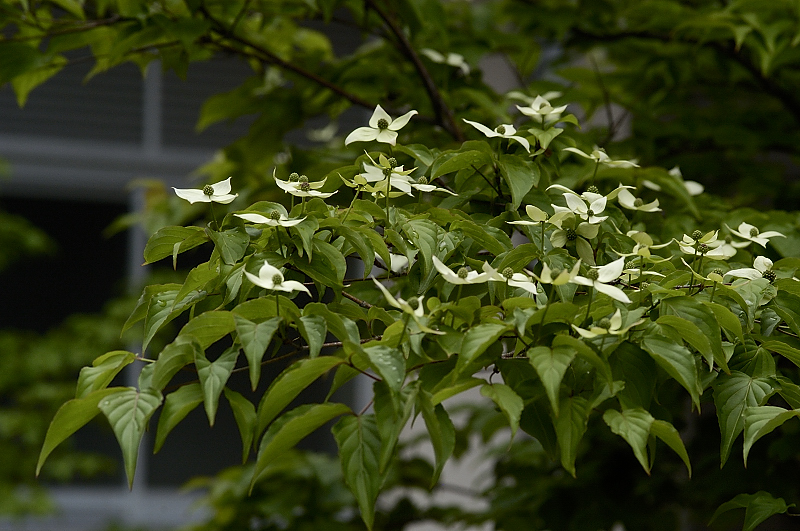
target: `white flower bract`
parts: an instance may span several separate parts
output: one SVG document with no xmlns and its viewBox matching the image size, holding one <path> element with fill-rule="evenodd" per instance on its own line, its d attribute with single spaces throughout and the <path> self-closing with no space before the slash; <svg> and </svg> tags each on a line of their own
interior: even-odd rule
<svg viewBox="0 0 800 531">
<path fill-rule="evenodd" d="M 265 261 L 259 271 L 257 276 L 245 271 L 243 272 L 249 280 L 254 284 L 260 287 L 270 290 L 287 292 L 302 291 L 310 295 L 309 291 L 301 282 L 290 280 L 285 280 L 282 272 L 277 268 Z"/>
<path fill-rule="evenodd" d="M 348 135 L 345 140 L 345 145 L 358 141 L 370 141 L 375 140 L 379 142 L 395 145 L 399 130 L 407 124 L 412 116 L 418 113 L 415 109 L 393 120 L 390 115 L 379 105 L 377 105 L 369 121 L 369 126 L 357 128 Z"/>
<path fill-rule="evenodd" d="M 516 129 L 513 125 L 507 124 L 501 124 L 494 130 L 491 129 L 483 124 L 465 119 L 462 120 L 475 128 L 489 138 L 498 138 L 513 139 L 522 145 L 526 151 L 530 152 L 530 144 L 528 140 L 520 136 L 516 135 Z"/>
<path fill-rule="evenodd" d="M 223 204 L 230 204 L 239 194 L 230 194 L 231 190 L 231 177 L 226 179 L 212 185 L 208 185 L 202 189 L 183 189 L 173 188 L 177 196 L 193 204 L 197 202 L 215 202 Z M 207 194 L 206 191 L 211 191 L 211 194 Z"/>
</svg>

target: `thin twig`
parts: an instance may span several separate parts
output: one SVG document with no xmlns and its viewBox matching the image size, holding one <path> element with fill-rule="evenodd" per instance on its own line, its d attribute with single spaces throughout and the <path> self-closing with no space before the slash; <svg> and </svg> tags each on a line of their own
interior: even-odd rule
<svg viewBox="0 0 800 531">
<path fill-rule="evenodd" d="M 364 308 L 369 309 L 373 307 L 373 305 L 354 296 L 350 294 L 345 291 L 342 291 L 342 295 L 346 298 L 356 303 L 360 306 Z"/>
</svg>

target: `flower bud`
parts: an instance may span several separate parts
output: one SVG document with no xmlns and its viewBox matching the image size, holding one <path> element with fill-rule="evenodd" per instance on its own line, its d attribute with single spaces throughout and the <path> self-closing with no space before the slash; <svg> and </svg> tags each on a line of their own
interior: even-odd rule
<svg viewBox="0 0 800 531">
<path fill-rule="evenodd" d="M 767 279 L 770 283 L 774 283 L 776 279 L 776 273 L 772 270 L 766 270 L 762 273 L 762 277 Z"/>
<path fill-rule="evenodd" d="M 392 168 L 388 167 L 382 169 L 383 175 L 388 178 L 392 173 Z"/>
<path fill-rule="evenodd" d="M 396 158 L 394 157 L 390 157 L 387 161 L 390 168 L 394 169 L 395 168 L 398 166 L 398 162 Z"/>
<path fill-rule="evenodd" d="M 276 221 L 279 220 L 280 220 L 281 216 L 280 212 L 276 210 L 272 210 L 269 214 L 269 218 Z"/>
<path fill-rule="evenodd" d="M 274 285 L 278 285 L 282 283 L 283 279 L 282 275 L 275 273 L 272 278 L 272 282 Z"/>
<path fill-rule="evenodd" d="M 642 199 L 640 198 L 635 198 L 634 201 L 633 205 L 638 208 L 643 206 L 644 203 Z"/>
<path fill-rule="evenodd" d="M 292 172 L 289 176 L 288 178 L 289 182 L 298 182 L 299 180 L 299 174 L 295 172 Z"/>
<path fill-rule="evenodd" d="M 421 184 L 422 185 L 428 184 L 428 179 L 424 176 L 420 176 L 417 180 L 417 184 Z"/>
<path fill-rule="evenodd" d="M 457 276 L 461 279 L 466 279 L 468 275 L 468 269 L 465 267 L 461 267 L 457 272 Z"/>
<path fill-rule="evenodd" d="M 611 322 L 609 318 L 602 318 L 601 320 L 596 323 L 596 326 L 600 328 L 608 330 L 611 326 Z"/>
<path fill-rule="evenodd" d="M 759 232 L 759 229 L 755 227 L 752 227 L 750 230 L 750 235 L 751 237 L 755 237 L 758 236 Z"/>
<path fill-rule="evenodd" d="M 213 186 L 209 185 L 205 185 L 202 190 L 203 194 L 209 196 L 213 196 L 214 194 L 214 190 Z"/>
<path fill-rule="evenodd" d="M 723 276 L 723 272 L 721 268 L 715 268 L 711 273 L 719 276 Z"/>
<path fill-rule="evenodd" d="M 411 298 L 407 300 L 408 305 L 413 309 L 411 310 L 415 310 L 420 307 L 420 302 L 418 298 L 416 297 L 411 297 Z"/>
<path fill-rule="evenodd" d="M 700 230 L 696 230 L 692 232 L 691 237 L 694 240 L 698 240 L 702 238 L 703 234 Z"/>
<path fill-rule="evenodd" d="M 509 279 L 513 276 L 514 272 L 514 271 L 511 267 L 507 267 L 503 269 L 502 274 L 505 278 Z"/>
<path fill-rule="evenodd" d="M 383 118 L 382 118 L 378 120 L 377 125 L 378 129 L 380 130 L 384 130 L 388 128 L 389 124 L 387 120 Z"/>
<path fill-rule="evenodd" d="M 636 268 L 636 264 L 634 260 L 631 260 L 625 263 L 625 269 L 634 269 Z"/>
<path fill-rule="evenodd" d="M 496 127 L 495 132 L 496 132 L 501 135 L 505 134 L 506 128 L 505 130 L 505 126 L 501 124 Z"/>
<path fill-rule="evenodd" d="M 307 182 L 301 182 L 299 187 L 301 191 L 302 191 L 306 192 L 310 190 L 310 186 L 309 182 L 305 181 Z"/>
<path fill-rule="evenodd" d="M 569 227 L 566 231 L 566 237 L 568 241 L 573 241 L 577 239 L 577 234 L 575 230 L 570 228 Z"/>
<path fill-rule="evenodd" d="M 727 235 L 725 238 L 725 242 L 730 245 L 733 240 L 731 235 Z"/>
<path fill-rule="evenodd" d="M 586 278 L 587 278 L 592 281 L 597 281 L 599 277 L 599 271 L 595 269 L 590 269 L 586 274 Z"/>
<path fill-rule="evenodd" d="M 306 183 L 310 181 L 306 175 L 302 175 L 298 178 L 298 182 L 302 183 Z"/>
<path fill-rule="evenodd" d="M 585 190 L 590 193 L 598 194 L 600 193 L 599 188 L 595 185 L 591 185 Z"/>
<path fill-rule="evenodd" d="M 703 243 L 702 243 L 697 246 L 697 252 L 702 255 L 706 254 L 710 249 L 708 245 Z"/>
<path fill-rule="evenodd" d="M 640 287 L 642 290 L 646 289 L 650 286 L 650 282 L 646 281 L 642 281 L 644 282 L 641 282 Z"/>
</svg>

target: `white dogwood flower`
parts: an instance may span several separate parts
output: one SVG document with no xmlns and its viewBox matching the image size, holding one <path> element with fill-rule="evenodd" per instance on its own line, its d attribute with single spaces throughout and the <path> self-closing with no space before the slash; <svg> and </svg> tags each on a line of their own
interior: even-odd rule
<svg viewBox="0 0 800 531">
<path fill-rule="evenodd" d="M 461 71 L 463 75 L 468 75 L 470 71 L 470 68 L 465 59 L 461 54 L 453 53 L 443 54 L 435 50 L 428 48 L 424 48 L 419 51 L 435 63 L 444 64 L 458 68 Z"/>
<path fill-rule="evenodd" d="M 517 109 L 523 114 L 530 117 L 538 118 L 544 123 L 553 120 L 557 120 L 566 109 L 567 105 L 557 107 L 553 107 L 547 99 L 540 95 L 535 97 L 533 101 L 527 106 L 521 106 L 517 105 Z"/>
<path fill-rule="evenodd" d="M 551 284 L 557 286 L 573 282 L 578 275 L 580 268 L 581 260 L 578 260 L 571 270 L 566 269 L 558 271 L 552 270 L 549 268 L 546 262 L 542 262 L 542 270 L 539 276 L 537 277 L 540 283 Z"/>
<path fill-rule="evenodd" d="M 756 243 L 765 248 L 771 237 L 786 237 L 782 233 L 775 231 L 766 231 L 762 232 L 756 227 L 745 222 L 743 222 L 739 225 L 737 230 L 732 229 L 726 225 L 731 233 L 747 241 L 744 242 L 731 242 L 731 245 L 737 248 L 742 248 L 747 246 L 751 242 Z"/>
<path fill-rule="evenodd" d="M 476 271 L 469 271 L 466 267 L 462 267 L 456 272 L 455 272 L 444 264 L 438 257 L 433 256 L 433 264 L 437 270 L 447 282 L 458 285 L 483 283 L 489 281 L 489 276 L 486 272 L 480 273 Z"/>
<path fill-rule="evenodd" d="M 661 211 L 658 199 L 645 204 L 642 199 L 634 197 L 632 193 L 627 189 L 623 189 L 618 192 L 618 203 L 625 208 L 632 210 L 636 210 L 646 212 L 654 212 Z"/>
<path fill-rule="evenodd" d="M 724 278 L 731 277 L 745 278 L 751 280 L 759 278 L 771 278 L 771 280 L 775 280 L 775 275 L 772 271 L 773 263 L 770 259 L 763 256 L 758 256 L 754 259 L 753 268 L 743 268 L 731 270 L 724 274 Z"/>
<path fill-rule="evenodd" d="M 498 138 L 513 139 L 519 143 L 530 153 L 530 144 L 528 140 L 520 136 L 516 135 L 516 128 L 510 124 L 503 124 L 499 125 L 493 130 L 483 124 L 465 119 L 462 120 L 471 125 L 479 131 L 489 138 Z"/>
<path fill-rule="evenodd" d="M 358 141 L 369 141 L 376 140 L 379 142 L 395 145 L 399 130 L 407 124 L 412 116 L 418 113 L 415 109 L 393 120 L 390 115 L 379 105 L 377 105 L 369 121 L 369 126 L 357 128 L 348 135 L 345 140 L 345 145 Z"/>
<path fill-rule="evenodd" d="M 286 181 L 277 178 L 274 173 L 273 177 L 278 187 L 296 197 L 314 197 L 327 198 L 338 192 L 336 191 L 330 193 L 320 192 L 318 189 L 325 185 L 326 177 L 322 181 L 310 182 L 306 176 L 300 176 L 298 181 L 294 181 L 290 180 Z"/>
<path fill-rule="evenodd" d="M 245 271 L 244 272 L 247 278 L 254 284 L 263 288 L 270 290 L 287 292 L 302 291 L 310 295 L 309 291 L 301 282 L 290 280 L 285 280 L 281 271 L 277 268 L 265 261 L 259 271 L 257 276 Z"/>
<path fill-rule="evenodd" d="M 230 194 L 231 190 L 231 177 L 228 178 L 215 184 L 205 186 L 201 189 L 181 189 L 173 188 L 177 196 L 193 204 L 197 202 L 215 202 L 223 204 L 231 203 L 239 194 Z"/>
<path fill-rule="evenodd" d="M 578 327 L 573 324 L 572 327 L 578 334 L 585 338 L 590 339 L 602 335 L 621 335 L 628 331 L 632 327 L 644 322 L 644 319 L 635 320 L 623 327 L 623 321 L 620 308 L 609 318 L 604 318 L 597 322 L 588 330 Z"/>
<path fill-rule="evenodd" d="M 234 215 L 249 222 L 259 224 L 264 224 L 275 227 L 279 226 L 286 227 L 292 227 L 302 222 L 306 218 L 294 219 L 290 219 L 277 210 L 272 210 L 268 216 L 255 213 L 235 214 Z"/>
<path fill-rule="evenodd" d="M 597 216 L 604 211 L 607 203 L 607 198 L 603 195 L 590 202 L 587 201 L 577 194 L 571 193 L 565 193 L 564 198 L 568 207 L 562 207 L 557 205 L 553 205 L 555 212 L 571 212 L 590 224 L 598 224 L 605 220 L 609 216 Z"/>
<path fill-rule="evenodd" d="M 609 283 L 618 279 L 622 273 L 625 263 L 624 257 L 623 257 L 603 266 L 596 266 L 588 272 L 586 277 L 578 275 L 573 280 L 573 282 L 581 285 L 593 287 L 596 290 L 626 304 L 631 302 L 627 295 L 620 289 L 609 284 Z"/>
<path fill-rule="evenodd" d="M 592 160 L 598 164 L 602 164 L 614 168 L 625 168 L 640 167 L 635 161 L 619 160 L 612 160 L 606 153 L 604 149 L 595 146 L 591 153 L 586 153 L 576 148 L 569 147 L 562 150 L 567 151 L 580 155 L 582 157 Z"/>
</svg>

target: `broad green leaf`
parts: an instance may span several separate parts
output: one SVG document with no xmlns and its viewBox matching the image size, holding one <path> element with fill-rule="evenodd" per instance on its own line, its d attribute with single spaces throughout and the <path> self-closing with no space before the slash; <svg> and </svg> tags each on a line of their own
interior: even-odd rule
<svg viewBox="0 0 800 531">
<path fill-rule="evenodd" d="M 744 421 L 744 437 L 743 454 L 745 466 L 746 466 L 749 452 L 752 446 L 757 440 L 771 432 L 791 418 L 800 416 L 800 410 L 788 410 L 780 407 L 770 406 L 756 406 L 746 408 L 743 413 Z"/>
<path fill-rule="evenodd" d="M 392 458 L 401 432 L 411 416 L 419 389 L 419 385 L 411 385 L 404 387 L 401 393 L 393 393 L 384 381 L 376 381 L 373 386 L 374 400 L 374 408 L 377 425 L 381 440 L 380 465 L 380 472 L 384 473 Z"/>
<path fill-rule="evenodd" d="M 375 258 L 376 253 L 372 246 L 370 238 L 364 238 L 363 233 L 344 225 L 340 225 L 334 228 L 335 234 L 342 236 L 348 244 L 349 244 L 356 250 L 364 265 L 364 275 L 368 276 L 372 268 Z"/>
<path fill-rule="evenodd" d="M 119 388 L 106 388 L 93 391 L 81 398 L 77 398 L 67 401 L 59 408 L 49 426 L 45 438 L 39 457 L 35 474 L 38 476 L 44 463 L 49 455 L 56 447 L 99 414 L 98 404 L 108 396 L 119 392 Z"/>
<path fill-rule="evenodd" d="M 81 369 L 77 385 L 76 398 L 82 398 L 92 392 L 107 387 L 118 373 L 125 367 L 131 363 L 136 359 L 136 355 L 132 352 L 117 350 L 105 354 L 95 359 L 91 367 L 85 367 Z"/>
<path fill-rule="evenodd" d="M 269 423 L 305 389 L 318 378 L 333 368 L 344 363 L 342 359 L 330 356 L 314 358 L 298 361 L 283 371 L 271 384 L 263 396 L 258 408 L 258 420 L 255 432 L 257 436 L 262 433 Z"/>
<path fill-rule="evenodd" d="M 412 243 L 420 252 L 422 256 L 422 271 L 423 277 L 428 275 L 432 271 L 433 267 L 432 257 L 437 254 L 438 236 L 439 227 L 434 223 L 428 220 L 422 219 L 413 219 L 402 227 L 403 232 Z"/>
<path fill-rule="evenodd" d="M 800 385 L 796 384 L 786 377 L 779 376 L 774 379 L 779 385 L 778 391 L 781 397 L 788 403 L 791 408 L 800 409 Z"/>
<path fill-rule="evenodd" d="M 486 384 L 481 387 L 481 394 L 486 397 L 490 398 L 500 409 L 506 417 L 511 428 L 513 439 L 519 427 L 520 418 L 523 410 L 523 401 L 508 385 L 502 384 Z"/>
<path fill-rule="evenodd" d="M 782 498 L 775 498 L 767 492 L 763 491 L 759 491 L 754 494 L 740 494 L 736 496 L 731 500 L 720 505 L 712 516 L 709 525 L 714 522 L 718 516 L 728 511 L 741 508 L 745 508 L 745 514 L 744 525 L 741 531 L 752 531 L 762 522 L 773 515 L 786 513 L 789 508 L 794 506 L 794 504 L 787 505 Z"/>
<path fill-rule="evenodd" d="M 441 404 L 434 406 L 431 400 L 431 394 L 423 390 L 417 396 L 417 407 L 422 413 L 434 451 L 435 463 L 430 485 L 430 489 L 437 483 L 446 461 L 451 457 L 455 448 L 455 428 L 448 414 Z"/>
<path fill-rule="evenodd" d="M 450 156 L 450 154 L 441 156 L 447 160 L 436 167 L 438 161 L 434 161 L 434 170 L 432 174 L 432 178 L 437 178 L 448 173 L 457 172 L 463 169 L 472 168 L 474 172 L 481 167 L 492 162 L 490 155 L 484 151 L 470 150 Z"/>
<path fill-rule="evenodd" d="M 761 406 L 774 390 L 769 380 L 765 378 L 754 378 L 744 373 L 737 371 L 732 371 L 730 375 L 720 375 L 713 384 L 714 392 L 714 397 L 721 434 L 721 468 L 725 463 L 729 456 L 732 445 L 734 441 L 744 428 L 744 413 L 746 408 Z"/>
<path fill-rule="evenodd" d="M 275 333 L 280 326 L 281 321 L 281 317 L 274 317 L 257 324 L 238 315 L 234 315 L 235 327 L 249 366 L 249 373 L 252 390 L 255 390 L 260 379 L 261 369 L 261 363 L 266 351 L 270 344 Z"/>
<path fill-rule="evenodd" d="M 216 279 L 219 275 L 219 270 L 210 263 L 206 262 L 197 266 L 190 271 L 186 278 L 173 303 L 173 311 L 175 303 L 180 303 L 183 299 L 193 291 L 204 290 L 210 282 Z"/>
<path fill-rule="evenodd" d="M 516 156 L 504 154 L 499 157 L 498 165 L 501 175 L 507 184 L 511 192 L 512 198 L 512 207 L 514 210 L 518 209 L 524 197 L 533 187 L 537 185 L 540 177 L 538 168 L 533 164 L 522 159 Z"/>
<path fill-rule="evenodd" d="M 338 446 L 340 458 L 346 482 L 355 497 L 361 512 L 361 516 L 367 528 L 371 530 L 374 522 L 374 507 L 384 479 L 379 470 L 379 459 L 381 443 L 376 422 L 374 415 L 363 415 L 359 416 L 345 416 L 334 426 L 332 430 Z"/>
<path fill-rule="evenodd" d="M 693 404 L 699 409 L 700 382 L 696 364 L 692 353 L 683 346 L 659 337 L 649 336 L 642 339 L 642 346 L 663 369 L 688 391 L 692 399 Z"/>
<path fill-rule="evenodd" d="M 170 290 L 154 294 L 147 303 L 146 312 L 144 319 L 144 336 L 142 350 L 144 352 L 152 339 L 161 327 L 176 317 L 180 312 L 182 308 L 173 310 L 173 303 L 179 290 Z"/>
<path fill-rule="evenodd" d="M 577 353 L 575 349 L 565 345 L 561 345 L 552 349 L 544 346 L 535 347 L 528 350 L 527 355 L 536 371 L 543 384 L 555 416 L 559 417 L 559 393 L 562 379 L 567 369 Z"/>
<path fill-rule="evenodd" d="M 560 348 L 565 347 L 574 349 L 579 357 L 583 359 L 593 366 L 606 381 L 610 386 L 614 379 L 610 366 L 607 360 L 602 358 L 588 345 L 583 341 L 577 338 L 564 334 L 560 334 L 555 337 L 552 344 L 552 348 Z"/>
<path fill-rule="evenodd" d="M 231 407 L 242 440 L 243 450 L 242 462 L 245 464 L 249 456 L 255 433 L 256 419 L 257 421 L 255 406 L 241 394 L 226 387 L 223 391 Z"/>
<path fill-rule="evenodd" d="M 284 452 L 292 448 L 308 435 L 336 417 L 352 412 L 345 404 L 335 403 L 323 403 L 321 404 L 307 404 L 294 409 L 283 416 L 271 426 L 264 435 L 261 441 L 250 486 L 251 491 L 265 469 Z"/>
<path fill-rule="evenodd" d="M 485 228 L 470 220 L 460 220 L 451 224 L 450 231 L 460 231 L 478 243 L 478 245 L 496 256 L 502 254 L 513 248 L 511 241 L 505 234 L 499 236 L 495 233 L 490 233 Z"/>
<path fill-rule="evenodd" d="M 744 342 L 743 332 L 740 320 L 726 307 L 716 303 L 711 303 L 706 301 L 702 303 L 712 310 L 717 321 L 723 329 L 727 330 L 729 334 L 736 336 L 740 342 Z"/>
<path fill-rule="evenodd" d="M 368 358 L 372 367 L 395 394 L 399 392 L 405 379 L 405 359 L 402 352 L 398 348 L 393 348 L 383 345 L 377 345 L 363 349 Z"/>
<path fill-rule="evenodd" d="M 559 406 L 559 415 L 554 422 L 561 458 L 561 464 L 572 476 L 576 477 L 575 462 L 579 443 L 587 429 L 588 418 L 591 411 L 587 400 L 578 396 L 569 396 L 562 399 Z"/>
<path fill-rule="evenodd" d="M 149 239 L 145 247 L 144 254 L 145 264 L 152 263 L 172 255 L 174 261 L 178 254 L 196 247 L 209 240 L 202 228 L 191 226 L 187 227 L 177 226 L 168 226 L 160 229 Z"/>
<path fill-rule="evenodd" d="M 201 351 L 196 353 L 195 360 L 198 376 L 203 393 L 205 410 L 209 421 L 209 425 L 213 427 L 218 406 L 220 395 L 228 380 L 236 364 L 239 353 L 238 347 L 231 347 L 224 352 L 213 362 L 209 361 Z"/>
<path fill-rule="evenodd" d="M 706 361 L 709 367 L 713 367 L 714 357 L 709 339 L 700 328 L 696 326 L 693 322 L 676 315 L 661 315 L 655 322 L 661 326 L 668 326 L 674 329 L 676 333 L 702 355 Z M 723 363 L 726 363 L 726 359 L 722 358 Z"/>
<path fill-rule="evenodd" d="M 778 353 L 779 354 L 800 368 L 800 350 L 793 347 L 779 340 L 773 340 L 771 341 L 766 341 L 760 345 L 761 347 L 769 351 Z"/>
<path fill-rule="evenodd" d="M 534 402 L 526 405 L 521 415 L 520 424 L 521 429 L 536 439 L 542 446 L 548 457 L 554 461 L 558 461 L 559 445 L 557 436 L 551 416 L 551 407 L 547 404 L 545 400 L 538 400 Z"/>
<path fill-rule="evenodd" d="M 299 332 L 306 341 L 309 347 L 309 357 L 313 358 L 318 357 L 327 335 L 327 324 L 323 316 L 319 315 L 304 315 L 296 322 Z"/>
<path fill-rule="evenodd" d="M 496 342 L 503 334 L 511 329 L 510 325 L 490 323 L 480 324 L 468 330 L 464 336 L 455 371 L 456 374 L 460 374 L 491 345 Z"/>
<path fill-rule="evenodd" d="M 99 402 L 98 406 L 108 420 L 113 430 L 122 451 L 129 488 L 132 488 L 138 455 L 139 446 L 149 419 L 162 402 L 162 396 L 159 391 L 153 390 L 138 391 L 134 388 L 117 388 L 115 393 L 107 395 Z"/>
<path fill-rule="evenodd" d="M 694 324 L 706 338 L 713 354 L 713 360 L 727 372 L 727 366 L 721 342 L 721 330 L 714 311 L 694 298 L 683 296 L 681 297 L 671 297 L 662 300 L 661 309 L 662 314 L 671 314 L 682 318 Z M 694 341 L 699 341 L 695 329 L 685 324 L 681 327 L 676 326 L 684 335 L 685 339 L 700 352 L 709 361 L 712 356 L 708 356 L 708 351 L 702 351 L 696 346 Z"/>
<path fill-rule="evenodd" d="M 461 380 L 457 383 L 451 386 L 442 389 L 438 389 L 433 393 L 432 400 L 433 405 L 437 405 L 445 400 L 474 387 L 484 384 L 485 380 L 473 377 L 469 377 L 469 378 Z"/>
<path fill-rule="evenodd" d="M 162 350 L 154 364 L 153 374 L 151 380 L 151 387 L 158 390 L 163 390 L 175 374 L 184 367 L 194 362 L 195 357 L 203 350 L 197 340 L 192 336 L 178 336 L 173 342 L 169 344 Z"/>
<path fill-rule="evenodd" d="M 683 442 L 676 428 L 671 423 L 661 420 L 654 420 L 650 427 L 650 434 L 665 442 L 672 450 L 676 452 L 683 461 L 687 468 L 689 477 L 691 478 L 692 472 L 690 460 Z"/>
<path fill-rule="evenodd" d="M 217 250 L 222 260 L 225 264 L 234 265 L 244 257 L 249 243 L 249 236 L 243 227 L 237 227 L 218 232 L 211 230 L 206 231 L 209 237 L 214 243 Z"/>
<path fill-rule="evenodd" d="M 203 393 L 199 383 L 194 382 L 190 384 L 179 387 L 177 390 L 167 395 L 164 400 L 164 404 L 160 413 L 154 445 L 154 453 L 157 453 L 161 448 L 166 440 L 167 436 L 180 421 L 181 421 L 203 401 Z"/>
<path fill-rule="evenodd" d="M 316 238 L 312 240 L 314 252 L 314 258 L 309 262 L 304 258 L 300 258 L 293 260 L 294 265 L 313 280 L 321 285 L 332 288 L 336 291 L 341 290 L 343 286 L 342 283 L 347 267 L 345 260 L 340 251 L 331 245 Z"/>
<path fill-rule="evenodd" d="M 351 319 L 331 311 L 325 304 L 319 303 L 308 303 L 303 310 L 303 316 L 319 316 L 323 318 L 327 327 L 328 332 L 332 333 L 335 337 L 341 341 L 348 341 L 355 344 L 359 344 L 361 337 L 357 325 Z"/>
<path fill-rule="evenodd" d="M 205 349 L 237 328 L 233 313 L 218 310 L 206 312 L 191 319 L 180 331 L 179 336 L 190 336 L 195 338 L 203 349 Z"/>
<path fill-rule="evenodd" d="M 647 453 L 647 445 L 651 426 L 654 420 L 651 414 L 642 408 L 637 408 L 633 409 L 626 409 L 621 412 L 611 409 L 607 410 L 603 415 L 603 419 L 610 428 L 612 432 L 620 436 L 627 441 L 633 450 L 635 456 L 646 472 L 650 475 L 650 465 Z"/>
</svg>

